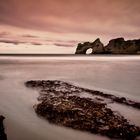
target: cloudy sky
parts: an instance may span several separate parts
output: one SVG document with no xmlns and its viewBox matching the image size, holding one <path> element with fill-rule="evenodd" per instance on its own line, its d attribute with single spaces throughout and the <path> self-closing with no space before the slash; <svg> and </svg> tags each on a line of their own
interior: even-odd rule
<svg viewBox="0 0 140 140">
<path fill-rule="evenodd" d="M 140 0 L 0 0 L 0 52 L 24 52 L 28 52 L 30 48 L 30 52 L 40 51 L 44 52 L 45 47 L 45 53 L 73 53 L 78 42 L 89 41 L 93 41 L 97 38 L 100 38 L 105 45 L 110 39 L 118 37 L 123 37 L 127 39 L 140 38 Z"/>
</svg>

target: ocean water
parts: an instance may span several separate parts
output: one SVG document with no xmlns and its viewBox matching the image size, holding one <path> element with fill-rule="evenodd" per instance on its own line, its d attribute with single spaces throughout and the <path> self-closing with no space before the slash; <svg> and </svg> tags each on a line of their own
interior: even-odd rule
<svg viewBox="0 0 140 140">
<path fill-rule="evenodd" d="M 0 57 L 0 114 L 3 114 L 6 118 L 5 122 L 6 130 L 8 136 L 8 140 L 32 140 L 66 140 L 89 140 L 93 139 L 104 140 L 109 139 L 107 138 L 96 135 L 78 131 L 67 128 L 57 126 L 50 124 L 45 120 L 37 116 L 34 111 L 33 106 L 37 102 L 38 92 L 34 90 L 29 89 L 24 86 L 24 82 L 31 80 L 60 80 L 64 81 L 87 88 L 103 91 L 107 93 L 114 94 L 117 96 L 123 96 L 140 102 L 140 56 L 127 56 L 123 57 L 119 56 L 115 57 L 57 57 L 4 57 Z M 128 114 L 127 115 L 128 119 L 134 119 L 130 122 L 134 122 L 140 125 L 140 111 L 129 108 L 124 114 L 124 110 L 120 109 L 123 115 Z M 120 108 L 119 104 L 116 109 Z"/>
</svg>

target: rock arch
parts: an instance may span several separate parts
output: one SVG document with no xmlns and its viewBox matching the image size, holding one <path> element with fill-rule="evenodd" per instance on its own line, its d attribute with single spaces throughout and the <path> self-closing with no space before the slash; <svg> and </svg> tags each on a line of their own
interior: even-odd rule
<svg viewBox="0 0 140 140">
<path fill-rule="evenodd" d="M 101 53 L 104 51 L 104 47 L 103 43 L 99 40 L 101 39 L 96 39 L 94 42 L 90 43 L 91 42 L 86 42 L 83 44 L 79 43 L 76 51 L 76 54 L 86 54 L 87 50 L 92 49 L 91 55 L 92 54 L 97 53 Z"/>
<path fill-rule="evenodd" d="M 108 45 L 104 46 L 100 40 L 101 39 L 96 39 L 95 41 L 90 43 L 91 42 L 86 42 L 82 44 L 80 43 L 79 43 L 77 48 L 76 50 L 76 54 L 86 54 L 87 50 L 91 48 L 92 49 L 92 53 L 90 54 L 140 54 L 140 39 L 130 40 L 125 41 L 124 38 L 115 38 L 117 39 L 113 39 L 109 41 Z"/>
<path fill-rule="evenodd" d="M 89 48 L 86 50 L 86 54 L 90 54 L 89 55 L 93 53 L 93 49 L 91 48 Z"/>
</svg>

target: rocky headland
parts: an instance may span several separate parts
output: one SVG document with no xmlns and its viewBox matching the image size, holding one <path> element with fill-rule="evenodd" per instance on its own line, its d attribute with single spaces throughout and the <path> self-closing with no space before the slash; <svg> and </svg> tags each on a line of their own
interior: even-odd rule
<svg viewBox="0 0 140 140">
<path fill-rule="evenodd" d="M 134 124 L 131 124 L 124 116 L 108 107 L 109 102 L 110 103 L 117 103 L 135 108 L 140 109 L 140 103 L 127 99 L 124 97 L 119 97 L 101 92 L 88 89 L 76 86 L 73 85 L 65 82 L 55 80 L 49 81 L 51 80 L 42 81 L 39 80 L 35 81 L 28 81 L 24 84 L 29 88 L 37 89 L 39 91 L 38 104 L 34 105 L 35 112 L 40 116 L 44 118 L 50 122 L 51 123 L 56 124 L 62 126 L 68 127 L 79 130 L 85 131 L 110 137 L 110 138 L 130 140 L 134 140 L 137 136 L 140 136 L 140 128 Z"/>
<path fill-rule="evenodd" d="M 140 50 L 140 39 L 130 40 L 125 41 L 124 38 L 118 38 L 110 40 L 108 44 L 106 46 L 101 42 L 99 38 L 97 39 L 93 42 L 86 42 L 82 44 L 83 43 L 79 43 L 76 50 L 75 54 L 86 54 L 88 49 L 92 49 L 92 52 L 89 54 L 139 54 Z"/>
</svg>

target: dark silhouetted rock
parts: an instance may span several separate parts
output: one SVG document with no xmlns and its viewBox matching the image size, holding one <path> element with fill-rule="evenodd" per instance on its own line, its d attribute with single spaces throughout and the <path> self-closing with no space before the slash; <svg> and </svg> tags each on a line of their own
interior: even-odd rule
<svg viewBox="0 0 140 140">
<path fill-rule="evenodd" d="M 92 53 L 90 54 L 137 54 L 140 50 L 140 39 L 136 40 L 129 40 L 125 41 L 124 38 L 116 38 L 118 39 L 114 39 L 110 40 L 108 45 L 106 46 L 103 45 L 100 41 L 100 39 L 96 39 L 93 43 L 87 42 L 86 42 L 82 44 L 78 44 L 78 46 L 76 50 L 76 54 L 86 54 L 86 51 L 91 48 L 92 49 Z"/>
<path fill-rule="evenodd" d="M 110 52 L 112 54 L 136 54 L 139 50 L 140 52 L 140 39 L 138 40 L 131 40 L 125 41 L 124 38 L 116 38 L 118 39 L 114 39 L 108 42 L 110 43 L 105 47 L 106 49 L 106 51 Z"/>
<path fill-rule="evenodd" d="M 107 103 L 105 98 L 110 99 L 111 102 L 115 102 L 125 104 L 130 106 L 135 102 L 125 99 L 127 98 L 121 97 L 117 97 L 113 95 L 107 94 L 105 94 L 99 91 L 96 91 L 79 87 L 73 85 L 65 82 L 59 81 L 53 81 L 47 80 L 49 81 L 29 81 L 24 84 L 28 87 L 37 89 L 39 91 L 40 95 L 38 98 L 39 102 L 38 104 L 34 106 L 34 108 L 36 112 L 39 116 L 43 117 L 49 121 L 51 123 L 53 123 L 62 126 L 70 127 L 76 129 L 90 132 L 95 134 L 99 134 L 107 136 L 111 138 L 129 140 L 133 140 L 138 136 L 140 135 L 140 128 L 132 124 L 130 124 L 128 120 L 123 117 L 123 116 L 107 107 Z M 140 106 L 140 103 L 136 103 L 139 104 Z M 86 94 L 86 96 L 83 95 Z M 134 107 L 136 106 L 131 106 Z"/>
<path fill-rule="evenodd" d="M 76 54 L 86 54 L 86 53 L 88 49 L 92 49 L 91 55 L 92 54 L 96 53 L 100 53 L 104 52 L 104 47 L 100 40 L 101 39 L 96 39 L 94 42 L 90 43 L 91 42 L 86 42 L 82 44 L 80 42 L 78 45 L 76 52 Z"/>
<path fill-rule="evenodd" d="M 5 117 L 0 115 L 0 140 L 7 140 L 7 137 L 4 130 L 3 119 L 4 121 Z"/>
</svg>

